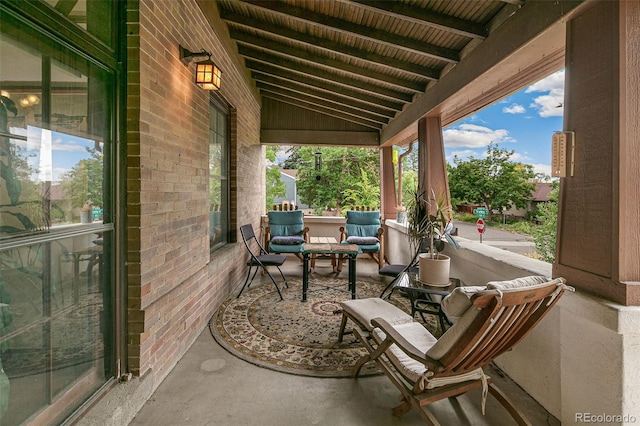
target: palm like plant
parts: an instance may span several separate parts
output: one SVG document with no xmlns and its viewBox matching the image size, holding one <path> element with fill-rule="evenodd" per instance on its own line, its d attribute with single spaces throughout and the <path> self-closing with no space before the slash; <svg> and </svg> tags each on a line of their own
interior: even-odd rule
<svg viewBox="0 0 640 426">
<path fill-rule="evenodd" d="M 428 242 L 428 251 L 432 258 L 437 258 L 438 253 L 444 250 L 446 242 L 455 249 L 459 248 L 458 244 L 451 234 L 455 228 L 452 221 L 452 212 L 450 207 L 445 204 L 443 195 L 439 199 L 431 189 L 431 197 L 425 198 L 422 192 L 416 190 L 414 193 L 407 210 L 408 230 L 409 239 L 413 248 L 422 251 L 423 243 Z"/>
</svg>

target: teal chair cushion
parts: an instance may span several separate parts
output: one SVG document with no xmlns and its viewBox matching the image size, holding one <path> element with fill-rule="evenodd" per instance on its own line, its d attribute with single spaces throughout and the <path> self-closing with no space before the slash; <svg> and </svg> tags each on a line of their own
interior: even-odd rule
<svg viewBox="0 0 640 426">
<path fill-rule="evenodd" d="M 348 237 L 377 237 L 377 233 L 380 226 L 380 213 L 377 211 L 353 211 L 347 211 L 345 228 Z"/>
<path fill-rule="evenodd" d="M 303 212 L 300 210 L 292 211 L 268 211 L 268 225 L 270 228 L 270 241 L 268 245 L 268 251 L 272 253 L 301 253 L 305 242 L 303 236 L 304 231 Z"/>
<path fill-rule="evenodd" d="M 301 236 L 304 230 L 303 213 L 300 209 L 293 211 L 268 211 L 268 225 L 271 231 L 271 237 L 278 236 Z"/>
<path fill-rule="evenodd" d="M 347 238 L 343 243 L 357 244 L 363 252 L 380 252 L 380 245 L 378 239 L 378 230 L 380 227 L 380 213 L 377 211 L 351 211 L 347 211 L 345 229 L 347 234 Z"/>
</svg>

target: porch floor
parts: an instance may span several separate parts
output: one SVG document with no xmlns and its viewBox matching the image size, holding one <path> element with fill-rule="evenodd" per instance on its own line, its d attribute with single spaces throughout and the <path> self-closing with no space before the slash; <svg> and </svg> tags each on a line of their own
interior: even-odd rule
<svg viewBox="0 0 640 426">
<path fill-rule="evenodd" d="M 262 426 L 349 425 L 385 426 L 390 425 L 420 425 L 425 424 L 414 410 L 399 418 L 392 415 L 391 408 L 398 404 L 399 392 L 384 375 L 354 379 L 348 378 L 317 378 L 297 376 L 261 368 L 237 358 L 218 345 L 206 327 L 189 350 L 135 417 L 130 425 L 258 425 Z M 431 405 L 431 410 L 443 425 L 511 425 L 516 424 L 506 411 L 490 394 L 487 399 L 486 416 L 481 413 L 481 392 L 477 390 L 452 400 L 443 400 Z M 549 413 L 507 377 L 503 377 L 497 369 L 490 368 L 487 372 L 498 386 L 505 392 L 534 425 L 560 425 L 559 421 Z M 362 256 L 357 262 L 357 275 L 359 280 L 375 280 L 386 284 L 390 278 L 378 276 L 376 263 Z M 283 270 L 286 276 L 301 278 L 301 262 L 292 256 L 285 264 Z M 320 259 L 316 266 L 316 274 L 332 274 L 329 261 Z M 348 269 L 346 265 L 340 276 L 347 280 Z M 259 284 L 255 280 L 253 285 L 272 285 L 264 280 Z"/>
</svg>

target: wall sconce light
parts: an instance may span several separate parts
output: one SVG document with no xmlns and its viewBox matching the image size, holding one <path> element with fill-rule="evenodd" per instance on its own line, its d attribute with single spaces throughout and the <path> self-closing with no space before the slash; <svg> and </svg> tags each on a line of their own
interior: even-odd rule
<svg viewBox="0 0 640 426">
<path fill-rule="evenodd" d="M 205 90 L 219 90 L 221 85 L 221 71 L 210 58 L 211 54 L 204 49 L 200 52 L 192 52 L 181 46 L 179 46 L 180 52 L 180 60 L 187 65 L 196 57 L 207 57 L 208 59 L 198 62 L 196 62 L 195 83 Z"/>
</svg>

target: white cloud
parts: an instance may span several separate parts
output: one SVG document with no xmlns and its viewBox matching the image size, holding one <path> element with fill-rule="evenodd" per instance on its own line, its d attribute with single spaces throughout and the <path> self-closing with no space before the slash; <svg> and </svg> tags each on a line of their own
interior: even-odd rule
<svg viewBox="0 0 640 426">
<path fill-rule="evenodd" d="M 534 173 L 538 174 L 542 174 L 550 177 L 551 175 L 551 167 L 550 165 L 542 164 L 531 164 L 533 167 Z"/>
<path fill-rule="evenodd" d="M 541 92 L 548 92 L 548 94 L 539 96 L 533 99 L 533 102 L 530 106 L 538 111 L 540 117 L 563 116 L 564 94 L 564 83 L 565 71 L 561 70 L 530 86 L 525 91 L 526 93 Z"/>
<path fill-rule="evenodd" d="M 526 112 L 526 111 L 525 107 L 519 104 L 511 104 L 513 105 L 507 107 L 503 107 L 502 112 L 510 114 L 521 114 Z"/>
<path fill-rule="evenodd" d="M 61 182 L 62 181 L 62 177 L 67 173 L 71 171 L 71 169 L 69 168 L 55 167 L 53 169 L 53 177 L 52 182 L 57 183 Z"/>
<path fill-rule="evenodd" d="M 487 146 L 491 143 L 498 144 L 516 142 L 515 139 L 509 136 L 509 132 L 505 129 L 498 129 L 494 130 L 487 127 L 470 124 L 462 124 L 455 128 L 451 128 L 443 132 L 445 146 L 449 148 L 460 148 L 464 147 L 471 148 L 482 148 Z"/>
<path fill-rule="evenodd" d="M 61 138 L 53 140 L 52 146 L 52 150 L 56 151 L 79 152 L 87 152 L 86 147 L 82 145 L 79 145 L 76 141 L 72 140 L 67 140 L 63 142 Z"/>
</svg>

